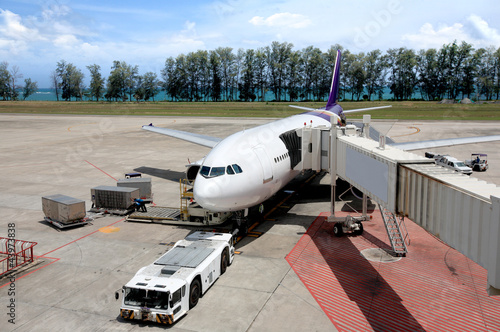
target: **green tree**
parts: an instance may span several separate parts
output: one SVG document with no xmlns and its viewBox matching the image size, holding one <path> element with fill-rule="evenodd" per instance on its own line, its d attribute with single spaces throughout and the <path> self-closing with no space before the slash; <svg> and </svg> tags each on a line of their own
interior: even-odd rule
<svg viewBox="0 0 500 332">
<path fill-rule="evenodd" d="M 494 90 L 495 90 L 496 95 L 496 99 L 499 100 L 500 94 L 500 47 L 494 52 L 495 66 L 494 70 L 495 72 L 495 80 L 496 82 Z"/>
<path fill-rule="evenodd" d="M 114 99 L 116 100 L 121 99 L 122 101 L 131 100 L 135 90 L 138 71 L 138 66 L 133 66 L 129 65 L 124 61 L 118 61 L 114 60 L 113 63 L 112 69 L 108 78 L 107 83 L 107 88 L 106 99 Z"/>
<path fill-rule="evenodd" d="M 320 49 L 312 46 L 309 46 L 302 50 L 301 55 L 300 61 L 302 66 L 303 86 L 304 87 L 303 96 L 307 99 L 318 99 L 320 95 L 320 88 L 322 77 L 320 77 L 326 73 L 322 73 L 323 61 L 322 53 Z"/>
<path fill-rule="evenodd" d="M 383 57 L 381 51 L 377 49 L 368 53 L 365 58 L 365 70 L 366 74 L 365 79 L 366 92 L 369 100 L 371 101 L 372 95 L 377 95 L 380 100 L 383 93 L 383 90 L 386 85 L 385 78 L 385 72 L 386 68 L 385 57 Z"/>
<path fill-rule="evenodd" d="M 290 58 L 292 47 L 293 49 L 293 44 L 285 42 L 281 43 L 275 41 L 270 45 L 272 46 L 267 48 L 267 57 L 268 65 L 270 76 L 270 87 L 274 94 L 277 101 L 281 101 L 286 83 L 286 71 L 288 66 L 288 62 Z"/>
<path fill-rule="evenodd" d="M 142 77 L 142 83 L 141 85 L 144 91 L 144 100 L 147 101 L 150 99 L 154 100 L 155 95 L 157 95 L 159 91 L 159 82 L 158 78 L 156 74 L 152 72 L 146 72 Z"/>
<path fill-rule="evenodd" d="M 388 65 L 390 69 L 389 74 L 389 80 L 390 88 L 396 100 L 407 100 L 411 98 L 417 83 L 416 68 L 416 53 L 412 50 L 404 47 L 397 49 L 388 49 Z"/>
<path fill-rule="evenodd" d="M 210 51 L 209 56 L 210 75 L 209 86 L 209 93 L 211 100 L 216 102 L 220 100 L 222 92 L 222 82 L 220 74 L 221 65 L 218 53 L 214 51 Z"/>
<path fill-rule="evenodd" d="M 229 100 L 231 83 L 232 83 L 231 73 L 234 66 L 235 56 L 232 52 L 232 48 L 228 47 L 224 48 L 220 47 L 215 50 L 217 54 L 220 62 L 220 73 L 222 85 L 223 100 Z"/>
<path fill-rule="evenodd" d="M 20 86 L 17 84 L 19 78 L 20 80 L 23 76 L 20 72 L 19 67 L 15 65 L 11 67 L 10 72 L 10 88 L 9 86 L 10 98 L 12 100 L 16 100 L 18 99 Z"/>
<path fill-rule="evenodd" d="M 478 49 L 475 55 L 478 60 L 477 80 L 478 92 L 481 96 L 483 94 L 487 101 L 491 99 L 495 93 L 495 69 L 496 65 L 495 58 L 495 50 L 492 46 L 491 47 Z"/>
<path fill-rule="evenodd" d="M 3 62 L 1 63 L 0 64 L 0 95 L 5 102 L 6 99 L 7 101 L 10 96 L 10 83 L 11 79 L 9 70 L 8 69 L 8 64 L 7 62 Z"/>
<path fill-rule="evenodd" d="M 62 99 L 69 101 L 73 97 L 81 100 L 83 97 L 83 93 L 84 87 L 83 83 L 84 75 L 81 70 L 77 68 L 72 64 L 68 63 L 64 60 L 62 60 L 57 63 L 56 73 L 60 80 L 58 85 L 61 89 L 62 93 Z"/>
<path fill-rule="evenodd" d="M 242 81 L 239 85 L 239 99 L 245 101 L 250 101 L 250 100 L 254 101 L 256 99 L 255 90 L 255 72 L 254 68 L 255 58 L 255 51 L 252 49 L 250 49 L 245 52 L 242 71 Z"/>
<path fill-rule="evenodd" d="M 105 80 L 102 76 L 100 72 L 101 68 L 99 65 L 95 64 L 86 67 L 90 72 L 91 77 L 90 88 L 90 96 L 92 99 L 95 97 L 97 102 L 103 96 L 105 89 Z"/>
<path fill-rule="evenodd" d="M 170 96 L 172 102 L 178 95 L 178 91 L 176 83 L 176 61 L 172 56 L 166 59 L 164 67 L 161 71 L 161 76 L 163 81 L 162 86 L 163 90 L 165 91 L 166 95 Z"/>
<path fill-rule="evenodd" d="M 260 101 L 265 101 L 266 88 L 268 83 L 267 77 L 267 64 L 265 50 L 266 49 L 260 48 L 256 50 L 254 63 L 255 71 L 255 78 L 256 90 L 260 92 Z"/>
<path fill-rule="evenodd" d="M 37 83 L 36 81 L 32 81 L 31 78 L 27 78 L 26 80 L 25 78 L 25 84 L 23 90 L 23 100 L 25 100 L 31 95 L 35 93 L 38 89 Z"/>
</svg>

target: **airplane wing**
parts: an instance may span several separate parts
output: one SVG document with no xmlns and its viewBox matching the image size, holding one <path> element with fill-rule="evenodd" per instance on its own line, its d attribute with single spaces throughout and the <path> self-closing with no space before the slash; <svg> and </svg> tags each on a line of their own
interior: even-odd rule
<svg viewBox="0 0 500 332">
<path fill-rule="evenodd" d="M 212 148 L 219 143 L 223 139 L 205 135 L 193 133 L 171 129 L 166 128 L 156 127 L 152 125 L 143 125 L 142 129 L 173 137 L 187 141 L 193 143 L 207 147 Z"/>
<path fill-rule="evenodd" d="M 343 111 L 344 114 L 347 113 L 361 112 L 363 111 L 379 109 L 392 107 L 392 105 L 387 105 L 389 106 L 383 106 L 364 108 L 360 109 L 344 110 Z M 310 111 L 314 111 L 323 110 L 321 109 L 316 109 L 302 106 L 292 105 L 287 105 L 290 107 L 305 110 Z"/>
<path fill-rule="evenodd" d="M 491 136 L 480 136 L 476 137 L 456 138 L 433 140 L 415 142 L 399 143 L 394 143 L 389 145 L 407 151 L 420 149 L 450 146 L 465 144 L 477 143 L 495 141 L 500 141 L 500 135 L 493 135 Z"/>
<path fill-rule="evenodd" d="M 388 108 L 392 107 L 392 105 L 387 105 L 389 106 L 382 106 L 374 107 L 364 108 L 358 109 L 344 110 L 343 111 L 344 114 L 357 112 L 361 112 L 369 110 L 373 110 L 377 109 Z"/>
<path fill-rule="evenodd" d="M 310 111 L 316 111 L 317 109 L 301 106 L 293 105 L 292 105 L 288 105 L 288 106 L 293 108 L 305 110 Z"/>
</svg>

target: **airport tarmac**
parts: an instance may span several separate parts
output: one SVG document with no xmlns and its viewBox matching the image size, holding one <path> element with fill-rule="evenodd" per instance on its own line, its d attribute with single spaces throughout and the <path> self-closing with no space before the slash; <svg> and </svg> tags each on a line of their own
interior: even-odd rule
<svg viewBox="0 0 500 332">
<path fill-rule="evenodd" d="M 271 119 L 199 118 L 173 117 L 29 115 L 1 114 L 0 119 L 1 156 L 0 170 L 3 177 L 0 189 L 0 236 L 6 237 L 8 229 L 13 228 L 17 239 L 37 242 L 35 249 L 36 261 L 30 269 L 18 273 L 13 288 L 8 278 L 0 279 L 0 323 L 1 331 L 56 331 L 61 330 L 90 331 L 129 331 L 165 329 L 162 325 L 135 323 L 122 320 L 119 316 L 120 301 L 115 300 L 114 295 L 140 268 L 152 262 L 169 248 L 168 244 L 184 238 L 194 228 L 188 227 L 124 222 L 122 217 L 110 216 L 97 219 L 90 225 L 61 231 L 44 222 L 40 197 L 52 194 L 63 194 L 84 200 L 90 209 L 90 188 L 101 185 L 113 185 L 126 173 L 136 171 L 152 178 L 155 204 L 163 206 L 179 207 L 179 183 L 187 163 L 201 159 L 210 149 L 175 139 L 141 130 L 141 125 L 147 124 L 223 137 L 240 130 L 269 122 Z M 321 184 L 330 182 L 327 175 L 320 183 L 315 182 L 307 192 L 315 194 L 294 203 L 290 210 L 274 221 L 266 221 L 254 230 L 263 233 L 259 238 L 245 238 L 236 247 L 241 253 L 227 271 L 201 299 L 197 306 L 169 330 L 178 331 L 336 331 L 335 326 L 285 258 L 294 248 L 320 213 L 329 211 L 329 197 L 318 193 L 329 193 L 329 188 Z M 477 136 L 498 134 L 499 122 L 421 121 L 374 121 L 374 125 L 399 142 L 451 137 Z M 490 169 L 483 173 L 473 173 L 475 177 L 500 185 L 500 143 L 483 143 L 433 150 L 438 153 L 448 153 L 459 159 L 465 159 L 475 152 L 488 153 Z M 15 301 L 14 324 L 10 323 L 8 304 Z"/>
</svg>

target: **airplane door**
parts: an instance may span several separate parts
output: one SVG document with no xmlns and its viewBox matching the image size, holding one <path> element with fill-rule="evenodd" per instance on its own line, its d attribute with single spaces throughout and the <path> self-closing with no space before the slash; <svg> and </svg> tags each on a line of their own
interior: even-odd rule
<svg viewBox="0 0 500 332">
<path fill-rule="evenodd" d="M 259 147 L 253 149 L 262 167 L 263 173 L 263 183 L 270 182 L 273 178 L 273 172 L 271 163 L 269 158 L 267 154 L 263 148 Z"/>
</svg>

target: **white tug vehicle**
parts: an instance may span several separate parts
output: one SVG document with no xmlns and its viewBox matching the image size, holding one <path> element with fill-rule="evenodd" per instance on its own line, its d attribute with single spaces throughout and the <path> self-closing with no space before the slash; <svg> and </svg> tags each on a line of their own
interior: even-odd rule
<svg viewBox="0 0 500 332">
<path fill-rule="evenodd" d="M 233 261 L 234 255 L 233 237 L 228 233 L 213 233 L 197 231 L 189 235 L 183 240 L 178 241 L 170 250 L 153 263 L 140 269 L 136 274 L 122 289 L 122 303 L 120 311 L 121 317 L 128 320 L 134 320 L 149 321 L 164 324 L 172 324 L 184 315 L 197 304 L 199 299 L 219 277 Z"/>
</svg>

